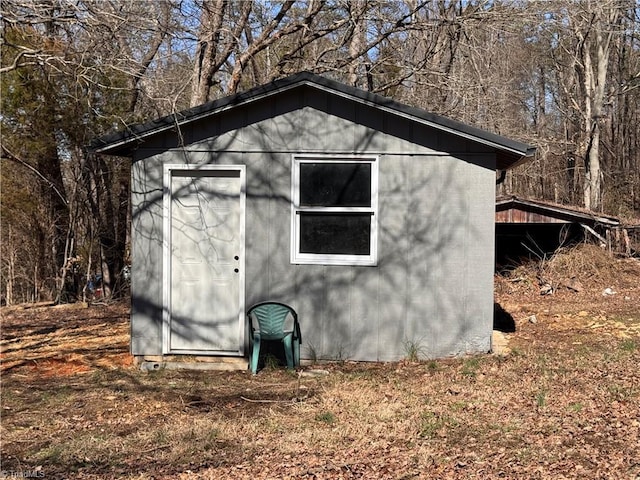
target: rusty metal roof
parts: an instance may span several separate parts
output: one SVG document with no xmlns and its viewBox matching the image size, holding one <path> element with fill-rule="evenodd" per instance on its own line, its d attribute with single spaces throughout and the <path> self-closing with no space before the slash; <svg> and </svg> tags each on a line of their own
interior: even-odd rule
<svg viewBox="0 0 640 480">
<path fill-rule="evenodd" d="M 514 196 L 504 196 L 496 198 L 496 223 L 584 223 L 590 225 L 619 226 L 621 222 L 618 218 L 601 214 L 582 208 L 574 206 L 567 206 L 541 200 L 527 199 Z"/>
</svg>

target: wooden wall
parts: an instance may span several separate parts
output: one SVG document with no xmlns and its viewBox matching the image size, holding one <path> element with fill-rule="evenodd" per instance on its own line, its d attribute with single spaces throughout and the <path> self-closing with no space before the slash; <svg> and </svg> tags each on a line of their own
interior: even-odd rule
<svg viewBox="0 0 640 480">
<path fill-rule="evenodd" d="M 493 317 L 495 154 L 486 148 L 452 135 L 442 133 L 405 119 L 330 95 L 292 93 L 233 110 L 220 116 L 146 143 L 137 152 L 133 168 L 133 191 L 132 352 L 136 355 L 157 355 L 162 353 L 162 164 L 169 163 L 247 165 L 246 260 L 246 305 L 267 299 L 291 304 L 299 313 L 304 341 L 302 358 L 370 360 L 397 360 L 406 356 L 409 343 L 419 347 L 424 358 L 489 351 Z M 290 208 L 292 155 L 303 153 L 328 154 L 371 154 L 379 156 L 379 259 L 377 267 L 357 267 L 294 265 L 290 263 Z"/>
</svg>

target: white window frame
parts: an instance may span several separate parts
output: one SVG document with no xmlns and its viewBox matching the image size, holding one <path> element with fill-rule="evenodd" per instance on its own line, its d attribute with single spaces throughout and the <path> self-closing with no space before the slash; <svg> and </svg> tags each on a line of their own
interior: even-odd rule
<svg viewBox="0 0 640 480">
<path fill-rule="evenodd" d="M 291 220 L 291 264 L 362 266 L 376 266 L 378 259 L 377 245 L 378 241 L 378 179 L 379 159 L 378 155 L 292 155 Z M 320 206 L 306 207 L 300 207 L 300 165 L 306 163 L 334 163 L 338 164 L 353 163 L 367 163 L 371 165 L 371 207 L 324 207 Z M 344 254 L 320 254 L 300 252 L 300 213 L 369 213 L 371 218 L 370 239 L 370 250 L 368 255 Z"/>
</svg>

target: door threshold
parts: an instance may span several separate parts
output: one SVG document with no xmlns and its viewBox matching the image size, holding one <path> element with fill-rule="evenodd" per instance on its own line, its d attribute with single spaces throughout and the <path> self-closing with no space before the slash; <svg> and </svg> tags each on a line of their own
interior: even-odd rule
<svg viewBox="0 0 640 480">
<path fill-rule="evenodd" d="M 235 371 L 248 370 L 248 359 L 244 357 L 214 356 L 209 357 L 199 356 L 187 356 L 169 355 L 167 356 L 139 356 L 135 357 L 135 363 L 142 371 L 153 371 L 165 369 L 169 370 L 230 371 Z"/>
</svg>

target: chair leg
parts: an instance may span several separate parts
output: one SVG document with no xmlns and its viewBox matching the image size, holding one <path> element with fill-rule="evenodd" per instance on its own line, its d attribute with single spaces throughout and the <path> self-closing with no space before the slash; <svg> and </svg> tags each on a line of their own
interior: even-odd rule
<svg viewBox="0 0 640 480">
<path fill-rule="evenodd" d="M 254 334 L 252 353 L 251 364 L 251 371 L 254 376 L 257 372 L 258 362 L 259 361 L 260 345 L 261 343 L 259 334 Z"/>
<path fill-rule="evenodd" d="M 292 369 L 294 368 L 293 354 L 292 347 L 292 340 L 293 334 L 289 334 L 284 337 L 282 341 L 283 341 L 286 359 L 287 364 L 287 368 Z"/>
</svg>

